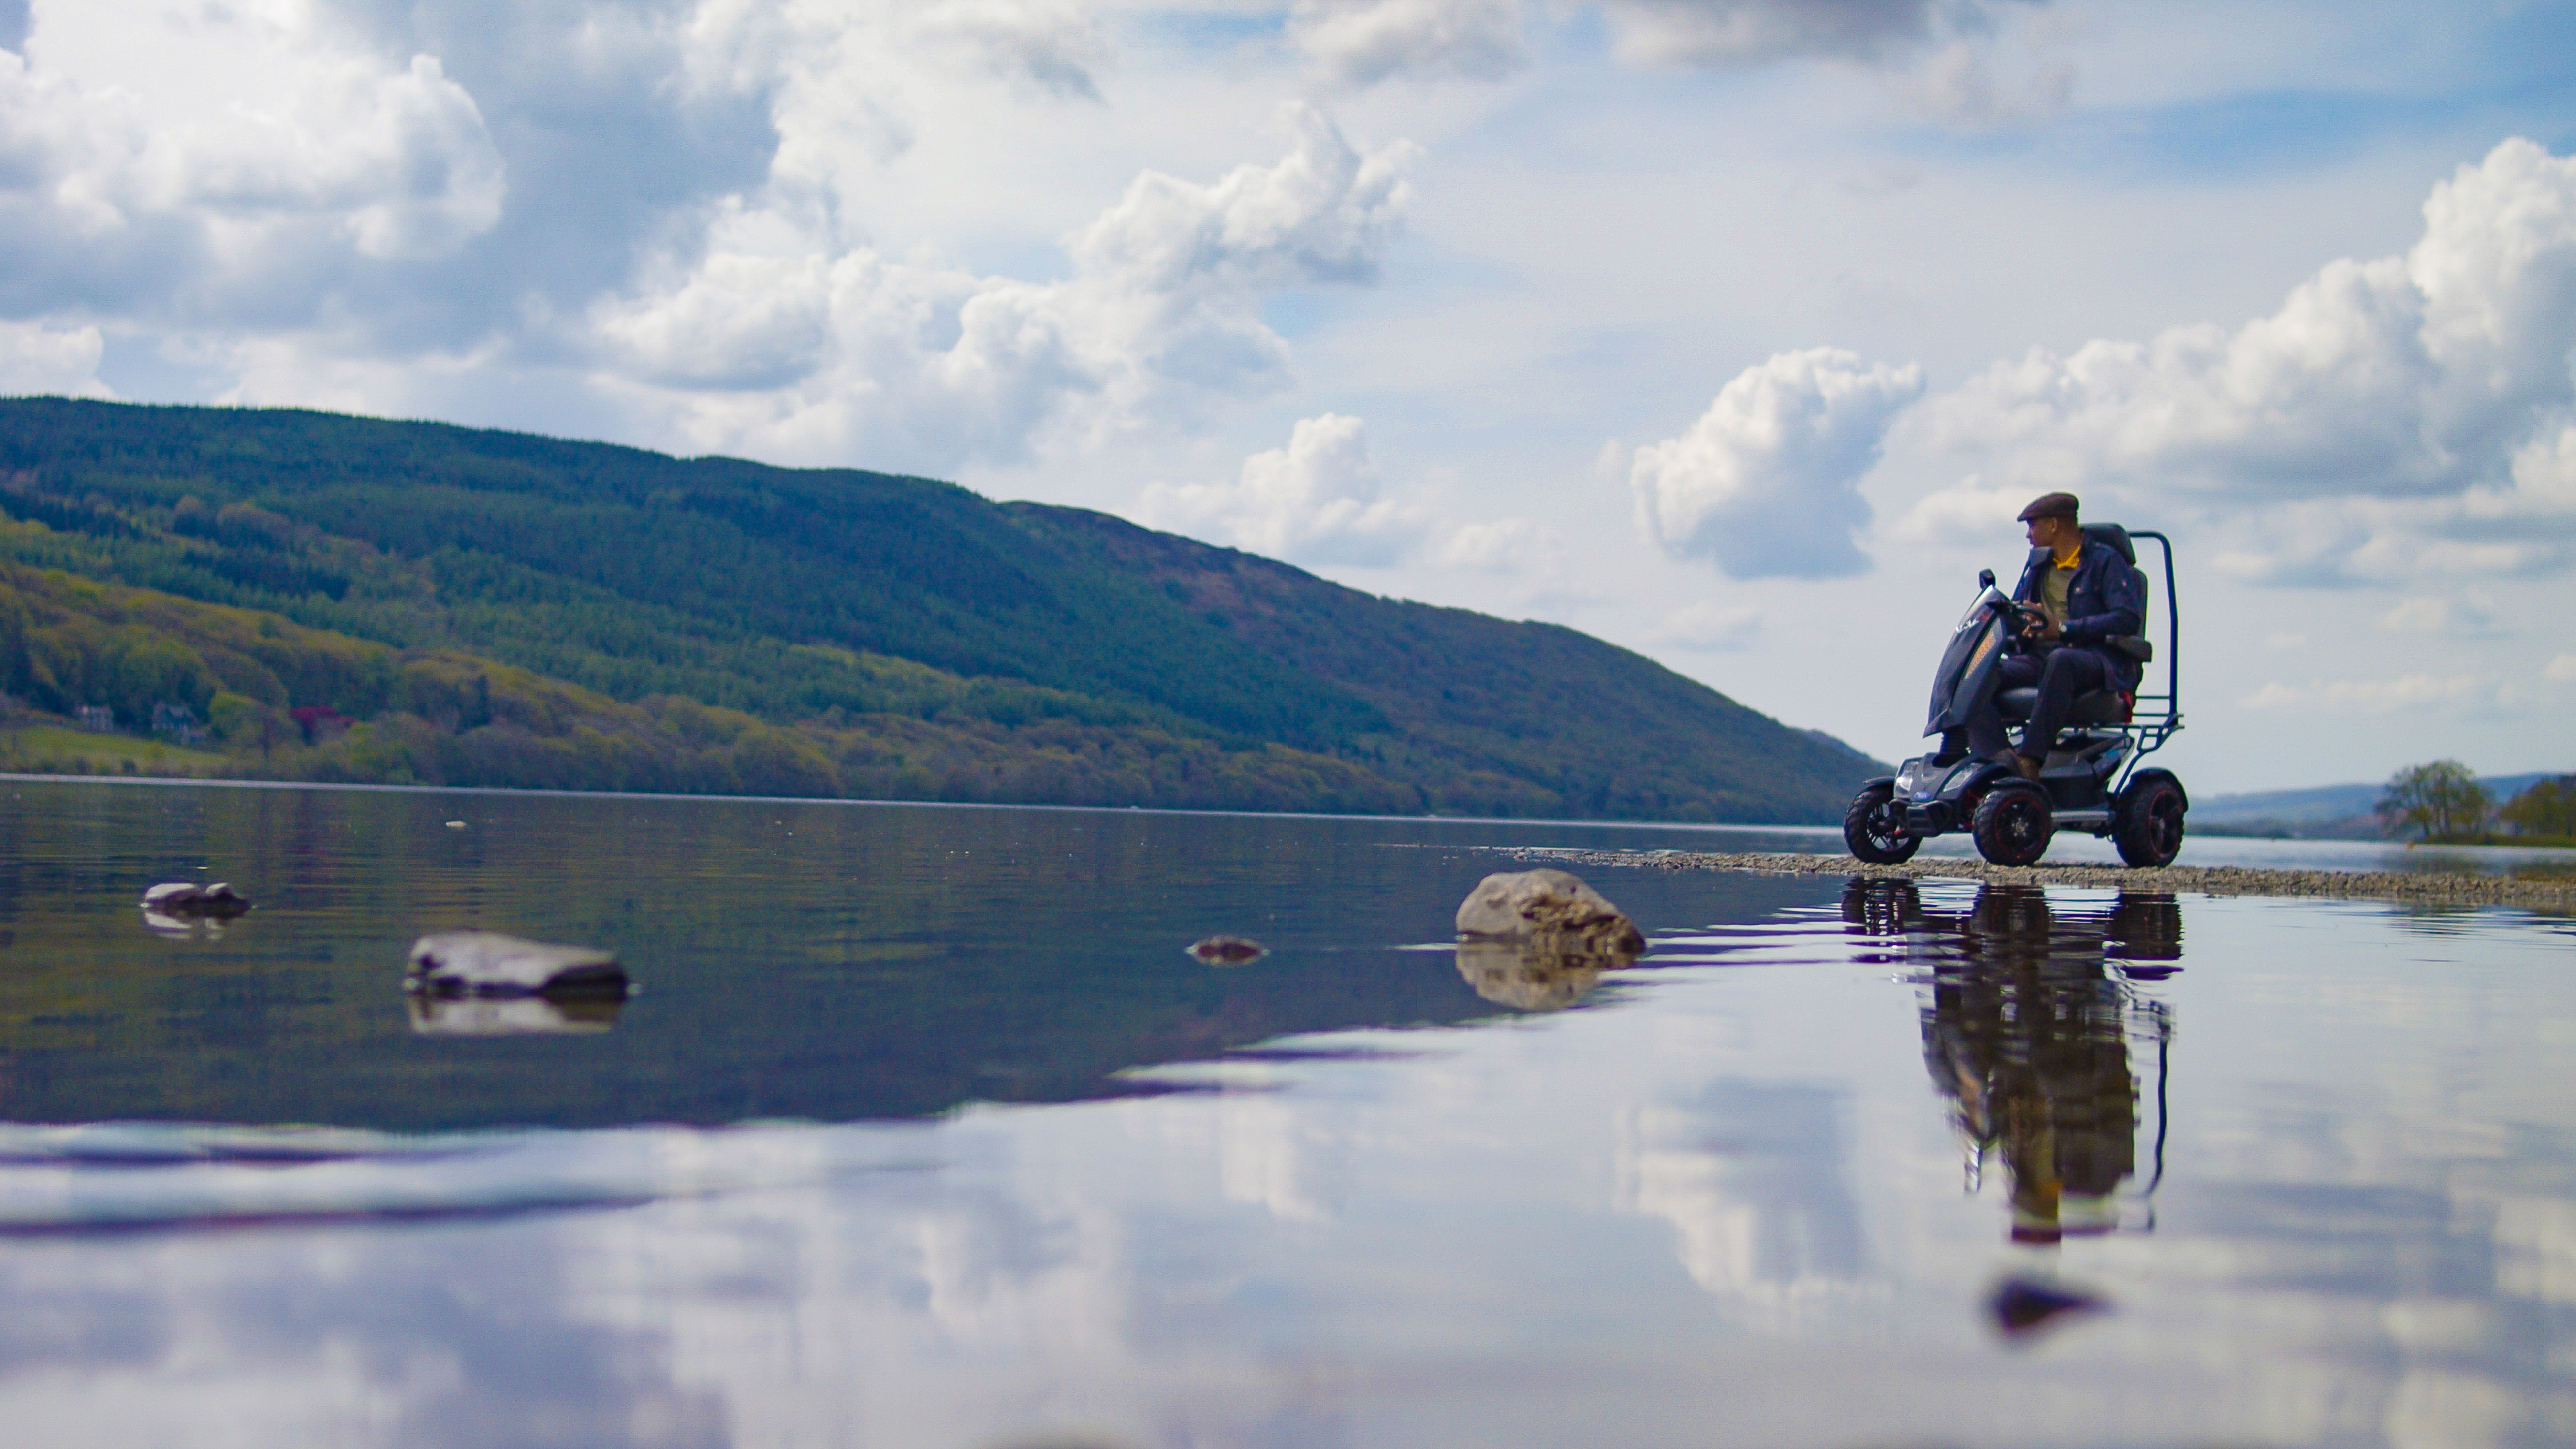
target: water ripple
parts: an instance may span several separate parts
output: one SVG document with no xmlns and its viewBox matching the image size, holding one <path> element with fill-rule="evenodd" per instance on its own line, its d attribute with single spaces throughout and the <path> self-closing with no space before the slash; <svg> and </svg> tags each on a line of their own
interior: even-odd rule
<svg viewBox="0 0 2576 1449">
<path fill-rule="evenodd" d="M 194 1124 L 109 1123 L 79 1126 L 0 1125 L 0 1237 L 286 1223 L 448 1218 L 635 1205 L 652 1201 L 809 1184 L 859 1173 L 923 1168 L 920 1127 L 763 1124 L 713 1130 L 659 1127 L 471 1133 L 411 1137 L 345 1129 L 235 1127 Z"/>
</svg>

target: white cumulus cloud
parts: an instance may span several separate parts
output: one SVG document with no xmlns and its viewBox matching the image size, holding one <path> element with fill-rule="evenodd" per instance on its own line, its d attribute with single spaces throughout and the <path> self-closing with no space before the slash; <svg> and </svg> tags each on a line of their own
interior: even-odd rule
<svg viewBox="0 0 2576 1449">
<path fill-rule="evenodd" d="M 2436 675 L 2425 671 L 2384 680 L 2321 680 L 2298 686 L 2275 680 L 2240 701 L 2242 707 L 2259 710 L 2290 709 L 2384 713 L 2433 705 L 2465 703 L 2480 692 L 2481 681 L 2473 674 Z"/>
<path fill-rule="evenodd" d="M 1455 76 L 1476 79 L 1496 79 L 1530 63 L 1519 0 L 1297 0 L 1291 11 L 1287 34 L 1292 42 L 1315 59 L 1329 77 L 1347 85 L 1366 85 L 1397 76 Z"/>
<path fill-rule="evenodd" d="M 1060 96 L 1099 101 L 1097 74 L 1112 62 L 1111 49 L 1097 22 L 1076 5 L 1057 0 L 941 0 L 937 3 L 908 2 L 888 7 L 925 39 L 946 40 L 995 73 Z"/>
<path fill-rule="evenodd" d="M 1273 393 L 1289 381 L 1289 346 L 1261 317 L 1263 297 L 1282 288 L 1373 281 L 1410 197 L 1402 172 L 1413 151 L 1402 142 L 1364 154 L 1313 108 L 1293 105 L 1286 114 L 1296 141 L 1278 162 L 1242 165 L 1205 184 L 1149 171 L 1065 244 L 1072 275 L 1038 284 L 892 259 L 865 245 L 837 250 L 788 208 L 737 203 L 710 225 L 698 255 L 661 262 L 646 286 L 593 307 L 604 384 L 668 414 L 694 447 L 815 458 L 868 457 L 883 466 L 946 470 L 970 459 L 1021 460 L 1043 442 L 1087 443 L 1145 423 L 1188 425 L 1215 404 Z"/>
<path fill-rule="evenodd" d="M 23 54 L 0 52 L 0 241 L 14 261 L 0 297 L 38 292 L 120 299 L 142 290 L 238 287 L 311 268 L 318 253 L 384 261 L 444 257 L 497 223 L 507 190 L 506 169 L 473 99 L 430 54 L 393 60 L 351 45 L 319 7 L 292 0 L 88 0 L 44 5 Z"/>
<path fill-rule="evenodd" d="M 1601 0 L 1601 7 L 1611 18 L 1621 56 L 1634 61 L 1668 64 L 1746 64 L 1807 55 L 1872 60 L 1929 41 L 1946 7 L 1933 0 Z"/>
<path fill-rule="evenodd" d="M 1732 652 L 1750 647 L 1763 633 L 1764 621 L 1758 609 L 1748 606 L 1703 602 L 1681 608 L 1666 616 L 1657 627 L 1653 636 L 1661 643 L 1698 652 Z"/>
<path fill-rule="evenodd" d="M 1777 355 L 1730 380 L 1703 416 L 1682 436 L 1636 449 L 1629 472 L 1640 527 L 1647 537 L 1676 557 L 1708 560 L 1738 578 L 1838 576 L 1864 571 L 1868 565 L 1853 539 L 1872 517 L 1858 484 L 1877 461 L 1890 422 L 1924 391 L 1921 367 L 1868 364 L 1846 350 L 1820 348 Z"/>
<path fill-rule="evenodd" d="M 1931 52 L 1897 87 L 1899 95 L 1917 115 L 1966 128 L 1994 128 L 2044 120 L 2062 113 L 2072 103 L 2075 79 L 2074 68 L 2065 61 L 2017 56 L 2018 65 L 2005 65 L 1990 40 L 1957 38 Z"/>
<path fill-rule="evenodd" d="M 93 325 L 55 331 L 41 323 L 0 322 L 0 396 L 49 395 L 108 396 L 108 391 L 97 380 L 96 372 L 103 353 L 103 336 Z"/>
<path fill-rule="evenodd" d="M 1233 544 L 1254 552 L 1308 564 L 1385 565 L 1399 560 L 1416 544 L 1423 528 L 1418 512 L 1382 495 L 1382 477 L 1368 450 L 1365 424 L 1358 418 L 1329 413 L 1295 423 L 1288 446 L 1246 457 L 1237 480 L 1217 484 L 1151 485 L 1139 499 L 1138 514 L 1147 524 Z"/>
<path fill-rule="evenodd" d="M 1497 80 L 1531 64 L 1530 31 L 1587 10 L 1601 16 L 1617 59 L 1636 68 L 1746 68 L 1805 59 L 1865 65 L 1888 76 L 1905 108 L 1928 119 L 1973 128 L 2041 119 L 2065 108 L 2072 88 L 2072 67 L 2042 56 L 2007 55 L 2005 13 L 2038 7 L 2013 0 L 1570 0 L 1543 5 L 1534 0 L 1293 0 L 1284 37 L 1338 85 L 1364 86 L 1395 78 Z"/>
<path fill-rule="evenodd" d="M 2271 503 L 2261 495 L 2217 502 L 2219 507 L 2251 510 L 2266 520 L 2261 528 L 2247 531 L 2248 545 L 2218 552 L 2212 560 L 2222 573 L 2251 582 L 2322 585 L 2425 582 L 2543 576 L 2565 570 L 2576 558 L 2576 424 L 2550 424 L 2550 430 L 2515 451 L 2501 481 L 2473 485 L 2455 494 L 2417 497 L 2344 496 Z"/>
<path fill-rule="evenodd" d="M 1069 103 L 1092 109 L 1113 62 L 1106 19 L 1072 0 L 650 0 L 511 6 L 475 0 L 33 0 L 27 37 L 0 65 L 0 319 L 137 334 L 160 360 L 199 372 L 207 395 L 406 412 L 480 394 L 478 410 L 615 433 L 664 446 L 935 471 L 1096 444 L 1131 428 L 1188 429 L 1229 404 L 1288 386 L 1290 348 L 1261 315 L 1270 293 L 1373 280 L 1406 209 L 1409 146 L 1353 147 L 1318 110 L 1290 108 L 1286 154 L 1187 179 L 1147 170 L 1061 242 L 1060 264 L 976 268 L 952 260 L 938 235 L 884 236 L 876 201 L 922 126 L 1015 104 L 1014 125 Z M 975 239 L 1005 254 L 1034 240 L 1003 228 Z"/>
<path fill-rule="evenodd" d="M 1517 516 L 1455 524 L 1429 550 L 1427 560 L 1436 566 L 1493 574 L 1531 575 L 1546 572 L 1554 561 L 1547 546 L 1547 534 L 1534 521 Z"/>
<path fill-rule="evenodd" d="M 2502 633 L 2494 611 L 2481 603 L 2464 599 L 2434 596 L 2420 596 L 2404 599 L 2380 617 L 2380 627 L 2396 632 L 2433 636 L 2484 637 Z"/>
<path fill-rule="evenodd" d="M 1997 485 L 1973 473 L 1956 484 L 1922 498 L 1889 529 L 1892 536 L 1900 541 L 1989 547 L 1999 538 L 2010 538 L 2019 531 L 2016 515 L 2033 498 L 2033 490 L 2025 485 Z"/>
<path fill-rule="evenodd" d="M 1996 366 L 1922 410 L 1923 438 L 1933 447 L 1985 455 L 2014 491 L 2087 486 L 2118 496 L 2180 496 L 2216 512 L 2270 511 L 2260 544 L 2220 561 L 2239 577 L 2324 584 L 2478 572 L 2526 573 L 2566 566 L 2576 541 L 2576 436 L 2569 354 L 2576 345 L 2576 163 L 2514 138 L 2436 186 L 2424 206 L 2424 235 L 2402 256 L 2332 262 L 2294 290 L 2277 311 L 2233 329 L 2207 324 L 2174 327 L 2146 341 L 2096 340 L 2063 357 L 2041 350 Z M 1945 515 L 1985 510 L 2001 485 L 1980 481 L 1926 501 L 1913 521 L 1930 529 Z"/>
<path fill-rule="evenodd" d="M 2569 402 L 2568 350 L 2576 338 L 2576 163 L 2552 157 L 2527 141 L 2511 140 L 2437 187 L 2425 205 L 2426 235 L 2406 256 L 2331 263 L 2295 290 L 2276 313 L 2231 331 L 2207 324 L 2173 328 L 2146 342 L 2095 341 L 2062 358 L 2041 350 L 1996 367 L 1928 410 L 1936 437 L 1948 443 L 2011 447 L 2024 475 L 2053 484 L 2097 476 L 2164 480 L 2214 490 L 2258 483 L 2280 497 L 2356 493 L 2399 496 L 2452 492 L 2497 477 L 2544 407 Z"/>
<path fill-rule="evenodd" d="M 1100 102 L 1100 79 L 1116 58 L 1100 20 L 1073 0 L 658 0 L 643 0 L 643 8 L 673 10 L 673 19 L 637 35 L 635 48 L 668 56 L 661 63 L 703 103 L 732 95 L 757 101 L 775 134 L 768 180 L 818 199 L 858 202 L 886 164 L 910 150 L 948 82 L 1003 80 L 1013 91 L 1059 101 Z M 461 6 L 490 0 L 443 0 Z"/>
</svg>

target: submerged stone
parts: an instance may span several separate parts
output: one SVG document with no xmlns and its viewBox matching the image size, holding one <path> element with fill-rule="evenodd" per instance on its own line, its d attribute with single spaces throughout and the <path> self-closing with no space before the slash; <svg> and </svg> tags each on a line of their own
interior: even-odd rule
<svg viewBox="0 0 2576 1449">
<path fill-rule="evenodd" d="M 626 973 L 614 954 L 593 948 L 535 942 L 494 932 L 462 931 L 422 936 L 412 949 L 405 990 L 443 997 L 593 996 L 622 998 L 629 988 Z"/>
</svg>

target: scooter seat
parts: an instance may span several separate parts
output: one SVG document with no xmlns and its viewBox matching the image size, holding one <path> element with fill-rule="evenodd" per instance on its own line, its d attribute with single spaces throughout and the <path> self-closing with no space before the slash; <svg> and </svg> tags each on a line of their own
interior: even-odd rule
<svg viewBox="0 0 2576 1449">
<path fill-rule="evenodd" d="M 2065 723 L 2073 725 L 2102 725 L 2127 723 L 2131 709 L 2119 691 L 2096 690 L 2079 695 L 2072 703 Z M 2036 705 L 2038 692 L 2035 686 L 2002 690 L 1997 697 L 1999 711 L 2004 721 L 2016 723 L 2028 722 Z"/>
</svg>

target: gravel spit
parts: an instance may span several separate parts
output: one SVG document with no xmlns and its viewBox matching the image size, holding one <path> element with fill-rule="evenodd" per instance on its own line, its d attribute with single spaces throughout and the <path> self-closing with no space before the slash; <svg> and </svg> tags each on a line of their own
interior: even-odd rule
<svg viewBox="0 0 2576 1449">
<path fill-rule="evenodd" d="M 1932 858 L 1891 866 L 1865 864 L 1849 855 L 1669 851 L 1614 851 L 1576 848 L 1475 846 L 1477 850 L 1514 859 L 1576 865 L 1639 867 L 1678 871 L 1726 871 L 1786 875 L 1827 875 L 1864 878 L 1953 878 L 2014 885 L 2054 885 L 2236 896 L 2362 898 L 2435 906 L 2512 906 L 2550 914 L 2576 915 L 2576 880 L 2441 872 L 2370 872 L 2187 866 L 2141 869 L 2081 864 L 2004 867 L 1976 859 Z"/>
</svg>

